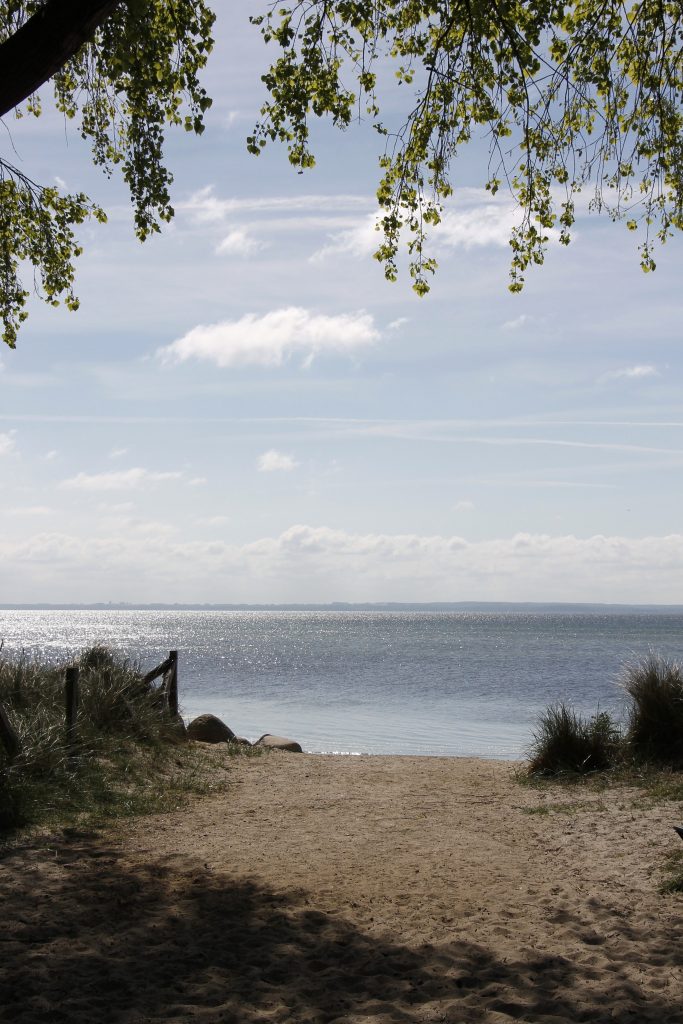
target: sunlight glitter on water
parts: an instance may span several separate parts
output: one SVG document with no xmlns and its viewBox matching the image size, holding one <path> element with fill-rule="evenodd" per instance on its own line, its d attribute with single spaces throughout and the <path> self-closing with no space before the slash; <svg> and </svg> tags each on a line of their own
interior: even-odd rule
<svg viewBox="0 0 683 1024">
<path fill-rule="evenodd" d="M 266 732 L 293 737 L 311 752 L 485 756 L 491 758 L 520 758 L 528 745 L 537 715 L 549 704 L 563 699 L 587 714 L 599 709 L 619 713 L 622 699 L 616 681 L 624 661 L 653 647 L 666 655 L 681 657 L 682 614 L 602 614 L 321 611 L 15 611 L 0 611 L 0 638 L 5 640 L 5 653 L 19 654 L 21 650 L 52 660 L 68 657 L 84 647 L 104 643 L 148 668 L 163 660 L 170 648 L 179 649 L 181 700 L 186 718 L 209 711 L 222 717 L 236 733 L 254 739 Z"/>
</svg>

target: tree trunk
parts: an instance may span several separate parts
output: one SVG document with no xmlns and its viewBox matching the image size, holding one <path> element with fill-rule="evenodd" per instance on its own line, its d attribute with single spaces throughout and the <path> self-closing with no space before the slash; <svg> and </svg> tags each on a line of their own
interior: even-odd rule
<svg viewBox="0 0 683 1024">
<path fill-rule="evenodd" d="M 16 32 L 0 45 L 0 118 L 22 102 L 58 71 L 92 37 L 99 26 L 124 0 L 46 0 L 45 4 Z"/>
</svg>

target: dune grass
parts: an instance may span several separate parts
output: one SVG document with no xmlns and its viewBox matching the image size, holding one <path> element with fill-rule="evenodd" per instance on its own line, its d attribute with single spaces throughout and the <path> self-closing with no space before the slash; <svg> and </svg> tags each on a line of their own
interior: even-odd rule
<svg viewBox="0 0 683 1024">
<path fill-rule="evenodd" d="M 643 658 L 626 666 L 620 682 L 627 701 L 625 725 L 623 729 L 604 711 L 585 718 L 564 702 L 551 706 L 541 715 L 528 752 L 526 771 L 529 776 L 580 776 L 609 771 L 627 776 L 631 782 L 641 774 L 650 785 L 663 769 L 675 772 L 683 770 L 683 671 L 681 666 L 651 652 Z"/>
<path fill-rule="evenodd" d="M 614 764 L 622 742 L 621 734 L 616 724 L 606 712 L 600 712 L 587 719 L 578 714 L 568 704 L 560 703 L 547 708 L 542 715 L 534 735 L 529 753 L 528 772 L 533 775 L 584 774 L 603 771 Z"/>
<path fill-rule="evenodd" d="M 665 659 L 651 652 L 645 658 L 626 667 L 621 684 L 629 700 L 627 743 L 638 760 L 668 765 L 679 769 L 683 767 L 683 670 L 679 664 Z"/>
<path fill-rule="evenodd" d="M 140 667 L 100 646 L 88 649 L 78 657 L 80 698 L 75 746 L 68 746 L 65 728 L 64 665 L 51 665 L 36 657 L 9 658 L 0 654 L 0 699 L 19 737 L 22 752 L 12 759 L 0 743 L 0 832 L 7 833 L 24 826 L 79 822 L 99 823 L 121 817 L 176 808 L 190 795 L 215 788 L 224 776 L 220 770 L 237 753 L 257 753 L 250 748 L 223 745 L 210 755 L 193 744 L 183 742 L 181 725 L 170 717 L 158 688 L 145 683 Z"/>
</svg>

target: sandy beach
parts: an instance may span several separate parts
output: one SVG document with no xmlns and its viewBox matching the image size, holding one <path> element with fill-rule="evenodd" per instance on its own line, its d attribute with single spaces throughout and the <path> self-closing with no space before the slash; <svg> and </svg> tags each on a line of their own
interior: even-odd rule
<svg viewBox="0 0 683 1024">
<path fill-rule="evenodd" d="M 0 930 L 0 1020 L 10 1022 L 173 1022 L 390 1024 L 484 1022 L 683 1022 L 683 896 L 658 894 L 663 856 L 681 844 L 670 826 L 681 818 L 681 804 L 649 805 L 638 790 L 537 789 L 515 783 L 513 764 L 455 758 L 341 757 L 276 753 L 230 764 L 227 789 L 172 814 L 139 819 L 106 835 L 73 830 L 26 843 L 0 859 L 2 926 Z"/>
</svg>

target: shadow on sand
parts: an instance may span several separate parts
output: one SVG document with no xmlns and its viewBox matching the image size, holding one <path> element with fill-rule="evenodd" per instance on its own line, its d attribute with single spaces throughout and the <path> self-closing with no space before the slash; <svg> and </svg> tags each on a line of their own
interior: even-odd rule
<svg viewBox="0 0 683 1024">
<path fill-rule="evenodd" d="M 415 949 L 371 935 L 343 917 L 315 910 L 305 892 L 272 893 L 252 881 L 212 873 L 200 862 L 175 859 L 135 864 L 96 835 L 74 832 L 7 852 L 0 861 L 0 1020 L 16 1024 L 94 1022 L 197 1021 L 228 1024 L 342 1022 L 382 1024 L 521 1020 L 634 1024 L 683 1022 L 683 1008 L 663 998 L 647 1000 L 615 961 L 609 973 L 556 956 L 519 957 L 507 963 L 470 941 L 454 941 Z M 608 927 L 628 930 L 628 921 L 611 920 Z"/>
</svg>

